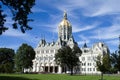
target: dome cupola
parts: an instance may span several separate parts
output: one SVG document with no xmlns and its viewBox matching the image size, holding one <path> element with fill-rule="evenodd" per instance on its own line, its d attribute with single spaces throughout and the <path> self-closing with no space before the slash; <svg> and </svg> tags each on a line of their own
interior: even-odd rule
<svg viewBox="0 0 120 80">
<path fill-rule="evenodd" d="M 66 42 L 67 41 L 69 40 L 72 35 L 72 25 L 70 23 L 67 18 L 67 14 L 65 10 L 64 13 L 63 18 L 58 27 L 59 31 L 58 32 L 58 37 L 62 39 L 61 40 Z"/>
<path fill-rule="evenodd" d="M 64 12 L 63 19 L 60 23 L 59 26 L 70 27 L 71 27 L 71 25 L 69 21 L 67 19 L 67 14 L 65 10 Z"/>
</svg>

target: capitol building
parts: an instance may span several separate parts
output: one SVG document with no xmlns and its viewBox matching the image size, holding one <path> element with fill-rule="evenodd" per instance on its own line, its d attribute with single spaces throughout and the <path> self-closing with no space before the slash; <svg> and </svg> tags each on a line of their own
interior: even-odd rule
<svg viewBox="0 0 120 80">
<path fill-rule="evenodd" d="M 56 58 L 54 57 L 58 50 L 59 49 L 63 46 L 67 45 L 72 48 L 73 48 L 74 45 L 77 45 L 78 46 L 77 42 L 75 41 L 73 36 L 72 33 L 72 26 L 70 22 L 68 20 L 67 14 L 68 13 L 64 12 L 63 18 L 61 22 L 58 25 L 58 38 L 56 42 L 54 41 L 50 43 L 46 42 L 46 40 L 45 39 L 41 39 L 36 48 L 35 49 L 36 54 L 35 55 L 35 59 L 33 61 L 33 67 L 32 72 L 40 72 L 57 73 L 65 73 L 69 71 L 69 69 L 62 67 L 61 66 L 56 64 L 54 60 Z M 82 53 L 80 57 L 79 56 L 80 64 L 80 65 L 74 68 L 74 72 L 76 73 L 87 74 L 98 74 L 101 72 L 97 71 L 96 63 L 95 60 L 98 55 L 102 55 L 108 53 L 109 50 L 107 46 L 102 42 L 97 42 L 99 43 L 95 43 L 91 48 L 88 48 L 86 43 L 80 48 L 82 51 Z"/>
</svg>

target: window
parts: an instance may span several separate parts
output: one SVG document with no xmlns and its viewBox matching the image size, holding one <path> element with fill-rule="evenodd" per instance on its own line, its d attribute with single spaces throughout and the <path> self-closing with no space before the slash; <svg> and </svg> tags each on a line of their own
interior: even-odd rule
<svg viewBox="0 0 120 80">
<path fill-rule="evenodd" d="M 89 65 L 91 66 L 91 62 Z"/>
<path fill-rule="evenodd" d="M 37 55 L 36 60 L 39 60 L 39 57 Z"/>
<path fill-rule="evenodd" d="M 82 66 L 85 66 L 86 64 L 87 63 L 82 63 Z"/>
<path fill-rule="evenodd" d="M 101 44 L 102 47 L 105 45 Z"/>
<path fill-rule="evenodd" d="M 97 51 L 98 51 L 97 47 L 96 50 Z"/>
<path fill-rule="evenodd" d="M 86 64 L 89 66 L 91 66 L 91 63 Z"/>
<path fill-rule="evenodd" d="M 82 70 L 83 72 L 83 67 Z"/>
<path fill-rule="evenodd" d="M 96 66 L 96 63 L 93 63 L 93 66 Z"/>
<path fill-rule="evenodd" d="M 91 60 L 91 57 L 88 57 L 88 61 Z"/>
<path fill-rule="evenodd" d="M 82 57 L 82 61 L 85 61 L 85 57 Z"/>
<path fill-rule="evenodd" d="M 83 62 L 82 65 L 83 67 Z"/>
<path fill-rule="evenodd" d="M 54 50 L 49 51 L 52 53 L 54 53 Z"/>
<path fill-rule="evenodd" d="M 53 60 L 53 56 L 51 56 L 50 55 L 49 60 Z"/>
<path fill-rule="evenodd" d="M 96 56 L 93 56 L 93 57 L 94 62 L 97 58 Z"/>
<path fill-rule="evenodd" d="M 48 59 L 47 55 L 45 58 L 44 56 L 44 60 L 48 60 Z"/>
<path fill-rule="evenodd" d="M 87 63 L 84 63 L 84 67 L 86 64 Z"/>
<path fill-rule="evenodd" d="M 39 52 L 41 51 L 37 51 L 37 54 L 41 53 Z"/>
<path fill-rule="evenodd" d="M 44 53 L 44 50 L 42 50 L 41 53 Z"/>
<path fill-rule="evenodd" d="M 89 72 L 89 67 L 88 70 Z"/>
<path fill-rule="evenodd" d="M 84 50 L 84 54 L 85 53 L 88 51 Z"/>
<path fill-rule="evenodd" d="M 86 71 L 86 68 L 84 68 L 84 71 Z"/>
<path fill-rule="evenodd" d="M 90 70 L 91 71 L 92 71 L 91 67 Z"/>
<path fill-rule="evenodd" d="M 41 60 L 43 60 L 43 57 L 38 58 Z"/>
<path fill-rule="evenodd" d="M 46 53 L 49 53 L 49 50 L 46 50 Z"/>
<path fill-rule="evenodd" d="M 93 71 L 95 71 L 95 68 L 93 68 Z"/>
<path fill-rule="evenodd" d="M 64 39 L 66 39 L 66 35 L 64 35 Z"/>
</svg>

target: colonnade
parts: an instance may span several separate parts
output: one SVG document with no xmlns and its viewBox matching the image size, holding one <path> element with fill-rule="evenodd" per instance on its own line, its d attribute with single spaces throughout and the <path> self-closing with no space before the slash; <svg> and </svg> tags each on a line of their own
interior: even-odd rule
<svg viewBox="0 0 120 80">
<path fill-rule="evenodd" d="M 54 73 L 62 73 L 62 68 L 60 66 L 50 65 L 45 64 L 47 65 L 44 65 L 40 64 L 42 65 L 38 64 L 34 64 L 33 68 L 33 72 L 41 72 Z"/>
</svg>

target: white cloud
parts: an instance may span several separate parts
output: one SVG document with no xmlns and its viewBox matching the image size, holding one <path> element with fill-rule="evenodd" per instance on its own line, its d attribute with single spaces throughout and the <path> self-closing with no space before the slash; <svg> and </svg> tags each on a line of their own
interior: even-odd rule
<svg viewBox="0 0 120 80">
<path fill-rule="evenodd" d="M 89 43 L 88 37 L 85 36 L 81 34 L 80 36 L 79 34 L 79 38 L 85 41 L 88 40 Z"/>
<path fill-rule="evenodd" d="M 118 38 L 118 37 L 120 34 L 120 25 L 116 24 L 113 25 L 109 27 L 100 28 L 100 29 L 93 31 L 92 32 L 94 35 L 89 38 L 98 39 L 113 39 Z"/>
<path fill-rule="evenodd" d="M 90 44 L 90 40 L 80 40 L 82 41 L 77 41 L 78 45 L 81 47 L 83 47 L 84 44 L 87 43 L 85 44 Z"/>
<path fill-rule="evenodd" d="M 2 36 L 9 36 L 16 37 L 25 36 L 27 34 L 24 34 L 20 31 L 17 29 L 13 29 L 12 24 L 13 23 L 12 18 L 11 16 L 7 16 L 6 19 L 5 26 L 8 27 L 8 30 L 4 31 L 6 32 L 3 32 Z"/>
<path fill-rule="evenodd" d="M 5 26 L 8 27 L 8 30 L 4 31 L 6 32 L 3 32 L 2 36 L 8 36 L 15 37 L 19 37 L 26 36 L 26 34 L 22 33 L 21 30 L 17 29 L 13 29 L 12 23 L 13 23 L 12 17 L 9 16 L 7 17 L 6 18 Z"/>
<path fill-rule="evenodd" d="M 85 31 L 93 29 L 96 27 L 97 27 L 98 24 L 87 25 L 87 26 L 82 27 L 78 27 L 73 24 L 73 28 L 72 26 L 73 30 L 73 33 Z M 79 24 L 78 23 L 78 25 L 79 25 Z"/>
<path fill-rule="evenodd" d="M 38 6 L 36 6 L 32 8 L 32 11 L 33 13 L 38 12 L 36 13 L 43 12 L 47 12 L 47 11 L 42 9 Z"/>
<path fill-rule="evenodd" d="M 78 43 L 77 41 L 78 45 L 83 46 L 83 43 L 84 45 L 85 41 L 78 41 Z"/>
<path fill-rule="evenodd" d="M 0 46 L 0 48 L 9 48 L 17 50 L 19 46 L 16 44 L 15 45 L 11 44 L 12 45 L 6 45 L 8 46 L 4 45 Z"/>
<path fill-rule="evenodd" d="M 99 2 L 98 5 L 95 5 L 95 8 L 90 9 L 91 11 L 88 10 L 90 8 L 88 7 L 88 9 L 86 9 L 88 11 L 88 14 L 87 15 L 93 17 L 93 16 L 111 15 L 111 14 L 117 14 L 120 13 L 120 6 L 119 3 L 120 3 L 120 0 L 107 0 L 107 1 L 106 0 L 100 0 L 100 1 L 98 1 Z M 96 0 L 97 1 L 97 0 Z M 90 6 L 90 5 L 89 6 Z M 91 8 L 91 7 L 90 7 Z"/>
<path fill-rule="evenodd" d="M 40 38 L 31 34 L 27 34 L 26 36 L 20 38 L 28 42 L 35 44 L 37 44 L 37 43 L 40 39 Z"/>
<path fill-rule="evenodd" d="M 41 26 L 44 26 L 44 28 L 43 30 L 49 31 L 57 33 L 58 31 L 58 27 L 59 23 L 62 19 L 61 11 L 62 13 L 65 9 L 67 11 L 68 15 L 68 17 L 75 21 L 75 19 L 79 21 L 81 18 L 79 17 L 92 17 L 90 18 L 97 16 L 107 15 L 116 14 L 120 13 L 120 4 L 119 6 L 120 0 L 59 0 L 61 1 L 55 0 L 37 0 L 36 3 L 37 4 L 33 7 L 32 11 L 36 13 L 43 12 L 48 13 L 50 19 L 48 19 L 48 23 L 42 22 L 43 21 L 39 22 L 39 21 L 35 24 L 33 25 L 38 26 L 33 28 L 42 29 L 41 28 Z M 79 24 L 76 20 L 76 23 L 72 23 L 73 33 L 79 33 L 77 32 L 88 31 L 88 30 L 90 31 L 86 33 L 90 33 L 89 32 L 93 33 L 93 35 L 79 36 L 83 41 L 78 41 L 78 44 L 84 44 L 84 40 L 86 40 L 87 43 L 90 43 L 91 41 L 91 39 L 113 39 L 118 37 L 119 34 L 120 36 L 120 25 L 117 23 L 120 23 L 120 18 L 115 18 L 114 16 L 115 21 L 113 22 L 112 26 L 106 27 L 102 27 L 102 25 L 99 29 L 97 28 L 99 24 L 94 22 L 89 25 L 86 22 L 86 26 L 80 26 L 83 24 Z M 19 37 L 22 39 L 27 41 L 36 44 L 37 41 L 38 43 L 38 39 L 36 39 L 34 35 L 28 34 L 23 34 L 21 31 L 12 29 L 10 28 L 9 30 L 2 34 L 6 36 Z M 11 26 L 9 25 L 13 22 L 9 18 L 7 22 L 7 26 Z M 55 14 L 51 13 L 55 10 L 59 12 Z M 115 44 L 117 43 L 113 43 L 111 40 L 111 43 Z M 79 16 L 77 15 L 82 14 Z M 40 18 L 39 14 L 38 17 Z M 40 25 L 40 28 L 39 27 Z M 109 42 L 110 44 L 110 41 Z"/>
<path fill-rule="evenodd" d="M 51 2 L 49 1 L 47 2 L 46 0 L 46 3 L 49 3 L 47 4 L 61 11 L 67 10 L 67 12 L 75 15 L 74 12 L 75 14 L 74 10 L 75 10 L 79 11 L 83 13 L 83 15 L 94 17 L 92 16 L 99 16 L 103 15 L 116 14 L 120 13 L 120 4 L 119 6 L 120 0 L 106 0 L 108 1 L 104 0 L 88 0 L 90 1 L 86 0 L 64 0 L 64 1 L 62 0 L 60 1 L 53 1 L 54 3 L 53 5 L 51 0 Z M 63 3 L 64 2 L 64 5 Z M 82 11 L 81 10 L 82 8 Z"/>
<path fill-rule="evenodd" d="M 112 45 L 113 46 L 117 45 L 118 47 L 119 43 L 119 40 L 117 39 L 113 40 L 110 40 L 106 41 L 106 43 Z"/>
<path fill-rule="evenodd" d="M 45 31 L 47 31 L 57 33 L 58 31 L 58 24 L 57 23 L 53 24 L 55 23 L 51 24 L 44 24 L 40 25 L 40 29 L 39 27 L 40 30 L 42 25 L 43 26 Z"/>
<path fill-rule="evenodd" d="M 64 11 L 64 10 L 71 11 L 77 8 L 79 8 L 87 5 L 87 2 L 84 0 L 67 0 L 59 2 L 56 4 L 53 5 L 56 6 L 59 10 Z M 63 4 L 64 1 L 65 4 Z"/>
<path fill-rule="evenodd" d="M 79 23 L 73 23 L 72 26 L 72 32 L 75 33 L 89 30 L 93 29 L 97 27 L 98 23 L 92 24 L 93 25 L 81 26 L 83 27 L 79 26 L 78 28 Z M 46 29 L 46 30 L 57 33 L 58 32 L 58 28 L 59 22 L 57 22 L 59 21 L 55 22 L 52 24 L 44 24 L 39 26 L 44 26 L 45 27 L 50 29 Z"/>
<path fill-rule="evenodd" d="M 13 29 L 9 28 L 8 30 L 3 33 L 3 36 L 7 36 L 18 37 L 26 36 L 26 34 L 25 34 L 20 31 Z"/>
<path fill-rule="evenodd" d="M 118 49 L 119 41 L 118 39 L 113 39 L 115 40 L 109 40 L 105 42 L 110 46 L 108 46 L 110 50 L 111 53 L 116 51 Z M 113 48 L 113 46 L 114 46 L 114 47 Z"/>
<path fill-rule="evenodd" d="M 77 41 L 78 45 L 79 45 L 83 46 L 85 42 L 86 43 L 89 44 L 91 41 L 88 37 L 81 34 L 80 36 L 79 34 L 80 41 Z"/>
</svg>

